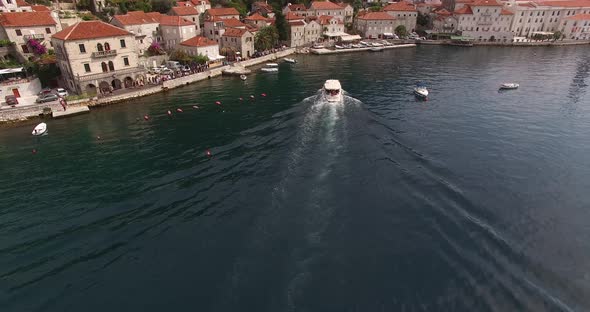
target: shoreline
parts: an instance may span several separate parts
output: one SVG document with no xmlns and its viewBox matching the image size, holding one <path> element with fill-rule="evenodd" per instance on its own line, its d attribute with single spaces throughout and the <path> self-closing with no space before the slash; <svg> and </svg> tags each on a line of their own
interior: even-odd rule
<svg viewBox="0 0 590 312">
<path fill-rule="evenodd" d="M 165 81 L 159 85 L 149 87 L 145 87 L 141 89 L 101 98 L 96 97 L 89 99 L 74 100 L 68 103 L 68 108 L 87 107 L 89 110 L 83 109 L 85 113 L 92 112 L 92 107 L 101 107 L 119 103 L 138 98 L 166 91 L 201 81 L 217 77 L 222 75 L 223 71 L 232 67 L 231 65 L 225 65 L 210 69 L 209 71 L 198 73 Z M 63 118 L 71 116 L 75 116 L 79 114 L 78 110 L 71 114 L 64 114 L 59 103 L 52 103 L 43 105 L 34 105 L 26 107 L 19 107 L 0 110 L 0 127 L 4 127 L 17 126 L 43 119 L 55 119 L 56 117 L 47 116 L 43 115 L 43 108 L 50 107 L 53 112 L 60 112 L 58 118 Z M 245 68 L 253 66 L 270 61 L 279 59 L 287 56 L 296 53 L 296 48 L 289 48 L 268 55 L 235 63 L 236 66 L 241 66 Z"/>
</svg>

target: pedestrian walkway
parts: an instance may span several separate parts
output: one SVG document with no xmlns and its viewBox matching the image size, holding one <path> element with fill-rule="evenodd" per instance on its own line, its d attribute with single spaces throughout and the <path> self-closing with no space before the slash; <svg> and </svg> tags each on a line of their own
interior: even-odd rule
<svg viewBox="0 0 590 312">
<path fill-rule="evenodd" d="M 53 118 L 58 118 L 68 116 L 85 113 L 89 112 L 90 110 L 88 106 L 79 106 L 75 107 L 69 107 L 64 111 L 62 110 L 52 112 Z"/>
</svg>

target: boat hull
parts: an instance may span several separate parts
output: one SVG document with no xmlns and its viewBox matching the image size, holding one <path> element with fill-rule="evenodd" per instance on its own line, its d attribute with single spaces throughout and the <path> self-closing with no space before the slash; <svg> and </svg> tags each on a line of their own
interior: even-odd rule
<svg viewBox="0 0 590 312">
<path fill-rule="evenodd" d="M 45 134 L 47 131 L 47 125 L 44 123 L 40 123 L 33 129 L 32 134 L 32 135 L 37 136 L 39 136 Z"/>
<path fill-rule="evenodd" d="M 415 90 L 414 88 L 414 93 L 417 97 L 422 98 L 427 98 L 429 94 L 429 92 L 428 91 L 424 89 L 420 89 L 416 88 Z"/>
<path fill-rule="evenodd" d="M 264 72 L 270 73 L 274 73 L 278 72 L 278 69 L 276 68 L 262 68 L 261 71 Z"/>
</svg>

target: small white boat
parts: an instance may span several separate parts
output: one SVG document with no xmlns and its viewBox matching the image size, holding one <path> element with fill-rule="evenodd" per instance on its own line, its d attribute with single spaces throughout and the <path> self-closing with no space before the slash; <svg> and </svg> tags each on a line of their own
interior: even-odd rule
<svg viewBox="0 0 590 312">
<path fill-rule="evenodd" d="M 335 45 L 335 48 L 338 49 L 344 49 L 344 47 L 339 45 Z"/>
<path fill-rule="evenodd" d="M 368 49 L 373 52 L 379 52 L 383 51 L 383 48 L 381 47 L 375 47 Z"/>
<path fill-rule="evenodd" d="M 264 67 L 266 68 L 261 68 L 261 71 L 264 72 L 278 72 L 279 70 L 278 68 L 274 67 L 273 68 L 269 67 Z"/>
<path fill-rule="evenodd" d="M 244 81 L 247 79 L 247 76 L 243 74 L 241 74 L 240 77 L 241 80 Z"/>
<path fill-rule="evenodd" d="M 519 84 L 515 83 L 504 83 L 500 85 L 500 90 L 510 90 L 517 89 L 519 86 Z"/>
<path fill-rule="evenodd" d="M 37 136 L 39 136 L 45 134 L 47 131 L 47 125 L 44 123 L 40 123 L 33 129 L 32 134 L 32 135 Z"/>
<path fill-rule="evenodd" d="M 321 49 L 326 48 L 322 45 L 315 45 L 311 48 L 316 49 Z"/>
<path fill-rule="evenodd" d="M 343 99 L 341 84 L 340 84 L 339 80 L 326 80 L 323 90 L 324 95 L 328 102 L 341 102 Z"/>
<path fill-rule="evenodd" d="M 297 61 L 295 59 L 291 58 L 284 58 L 284 61 L 288 63 L 297 63 Z"/>
<path fill-rule="evenodd" d="M 414 89 L 414 94 L 418 97 L 424 99 L 428 98 L 429 92 L 425 86 L 423 85 L 417 85 Z"/>
<path fill-rule="evenodd" d="M 266 63 L 266 65 L 265 63 L 266 67 L 273 68 L 280 66 L 276 63 Z"/>
<path fill-rule="evenodd" d="M 374 47 L 381 47 L 384 45 L 382 44 L 377 42 L 373 42 L 372 45 Z"/>
</svg>

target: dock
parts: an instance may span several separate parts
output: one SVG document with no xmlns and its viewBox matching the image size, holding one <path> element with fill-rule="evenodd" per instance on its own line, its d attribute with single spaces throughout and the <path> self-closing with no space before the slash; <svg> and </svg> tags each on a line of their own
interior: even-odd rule
<svg viewBox="0 0 590 312">
<path fill-rule="evenodd" d="M 334 54 L 341 53 L 358 52 L 369 51 L 373 48 L 376 48 L 374 47 L 367 47 L 363 48 L 358 48 L 342 49 L 332 50 L 324 48 L 320 49 L 310 49 L 310 52 L 317 55 Z M 397 45 L 387 46 L 379 47 L 380 48 L 384 49 L 382 50 L 388 49 L 403 48 L 416 47 L 416 44 L 401 44 Z"/>
<path fill-rule="evenodd" d="M 65 110 L 67 111 L 59 110 L 52 112 L 53 118 L 58 118 L 75 115 L 79 114 L 88 113 L 90 110 L 88 106 L 77 106 L 75 107 L 69 107 Z"/>
</svg>

